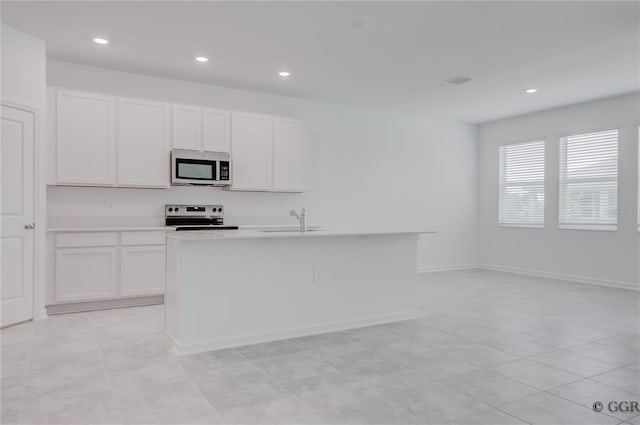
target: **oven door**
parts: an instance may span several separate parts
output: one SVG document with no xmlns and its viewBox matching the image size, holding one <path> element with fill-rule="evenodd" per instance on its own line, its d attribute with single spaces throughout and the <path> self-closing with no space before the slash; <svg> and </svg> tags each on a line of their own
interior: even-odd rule
<svg viewBox="0 0 640 425">
<path fill-rule="evenodd" d="M 209 159 L 187 158 L 178 156 L 173 158 L 172 171 L 172 184 L 198 184 L 209 185 L 218 183 L 218 161 Z"/>
</svg>

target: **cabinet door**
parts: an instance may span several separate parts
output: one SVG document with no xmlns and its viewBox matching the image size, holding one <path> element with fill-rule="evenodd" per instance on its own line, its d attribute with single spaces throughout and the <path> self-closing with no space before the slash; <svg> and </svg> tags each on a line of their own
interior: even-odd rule
<svg viewBox="0 0 640 425">
<path fill-rule="evenodd" d="M 301 121 L 275 118 L 274 123 L 274 191 L 281 191 L 302 192 L 307 189 L 307 164 L 308 130 L 307 123 Z"/>
<path fill-rule="evenodd" d="M 232 189 L 237 190 L 262 191 L 270 190 L 272 186 L 273 136 L 273 120 L 270 116 L 240 113 L 232 113 Z"/>
<path fill-rule="evenodd" d="M 165 290 L 165 245 L 159 246 L 133 246 L 121 247 L 120 295 L 123 297 L 130 296 L 138 296 L 163 294 Z"/>
<path fill-rule="evenodd" d="M 229 112 L 210 109 L 203 109 L 202 113 L 203 127 L 203 151 L 222 152 L 230 152 L 230 116 Z"/>
<path fill-rule="evenodd" d="M 63 90 L 57 90 L 56 109 L 57 183 L 72 185 L 105 185 L 110 186 L 115 184 L 115 151 L 114 134 L 115 130 L 114 115 L 115 99 L 111 97 Z"/>
<path fill-rule="evenodd" d="M 116 263 L 117 247 L 96 247 L 94 248 L 70 248 L 56 249 L 56 269 L 55 302 L 72 301 L 79 301 L 116 298 Z"/>
<path fill-rule="evenodd" d="M 196 107 L 180 105 L 172 105 L 172 145 L 174 149 L 202 150 L 201 118 L 201 109 Z"/>
<path fill-rule="evenodd" d="M 169 105 L 142 100 L 128 99 L 118 99 L 118 185 L 122 186 L 143 187 L 169 187 L 170 154 L 169 141 Z"/>
</svg>

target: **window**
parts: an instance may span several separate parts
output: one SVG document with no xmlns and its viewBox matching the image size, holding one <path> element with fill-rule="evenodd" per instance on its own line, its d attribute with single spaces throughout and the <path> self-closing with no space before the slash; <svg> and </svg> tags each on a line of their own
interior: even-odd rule
<svg viewBox="0 0 640 425">
<path fill-rule="evenodd" d="M 560 139 L 560 205 L 559 220 L 560 228 L 573 228 L 599 230 L 617 230 L 617 191 L 618 169 L 618 129 L 605 131 L 568 136 Z"/>
<path fill-rule="evenodd" d="M 500 181 L 499 202 L 499 225 L 530 227 L 544 227 L 544 172 L 545 140 L 529 142 L 505 145 L 500 147 L 499 158 L 500 166 L 499 177 Z"/>
</svg>

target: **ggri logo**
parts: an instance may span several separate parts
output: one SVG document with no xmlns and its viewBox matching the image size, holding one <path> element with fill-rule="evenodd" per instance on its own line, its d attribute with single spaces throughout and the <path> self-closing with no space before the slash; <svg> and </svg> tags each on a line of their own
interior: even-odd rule
<svg viewBox="0 0 640 425">
<path fill-rule="evenodd" d="M 619 401 L 621 402 L 614 401 L 610 401 L 607 407 L 610 412 L 640 412 L 639 403 L 638 401 Z"/>
<path fill-rule="evenodd" d="M 630 412 L 635 412 L 640 413 L 640 406 L 638 401 L 611 401 L 607 404 L 607 408 L 609 412 L 621 412 L 625 413 Z M 596 401 L 593 405 L 593 410 L 598 412 L 602 411 L 603 407 L 603 403 Z"/>
</svg>

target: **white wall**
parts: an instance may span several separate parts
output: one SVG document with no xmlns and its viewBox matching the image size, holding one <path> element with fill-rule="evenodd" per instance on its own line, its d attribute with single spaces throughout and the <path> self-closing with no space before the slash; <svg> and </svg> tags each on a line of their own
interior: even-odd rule
<svg viewBox="0 0 640 425">
<path fill-rule="evenodd" d="M 112 219 L 132 216 L 161 222 L 163 204 L 173 202 L 224 203 L 229 222 L 273 222 L 294 223 L 287 213 L 290 208 L 308 207 L 311 222 L 332 228 L 437 229 L 440 234 L 423 237 L 420 242 L 418 264 L 422 269 L 475 263 L 476 187 L 475 125 L 428 117 L 403 116 L 298 99 L 109 70 L 50 60 L 47 85 L 220 108 L 276 114 L 309 120 L 311 128 L 311 190 L 306 194 L 240 193 L 213 188 L 176 187 L 166 190 L 49 187 L 49 216 L 58 223 L 72 215 L 77 223 L 83 217 L 108 216 Z"/>
<path fill-rule="evenodd" d="M 46 69 L 46 46 L 43 40 L 17 30 L 1 22 L 1 46 L 0 50 L 1 74 L 0 97 L 3 103 L 25 107 L 35 112 L 36 120 L 35 149 L 35 164 L 45 163 L 46 153 L 46 143 L 45 139 L 46 127 L 45 117 Z M 35 306 L 34 313 L 36 319 L 47 315 L 44 309 L 44 258 L 44 247 L 46 220 L 46 203 L 45 174 L 43 168 L 35 168 L 35 204 L 34 219 L 36 223 L 35 236 L 35 271 L 34 275 L 35 285 Z"/>
<path fill-rule="evenodd" d="M 598 282 L 630 287 L 639 287 L 639 242 L 636 222 L 638 138 L 638 128 L 640 117 L 640 94 L 630 94 L 546 111 L 484 124 L 479 127 L 478 161 L 479 213 L 479 259 L 482 264 L 569 278 L 588 282 Z M 569 230 L 558 230 L 559 138 L 574 133 L 608 128 L 616 127 L 620 130 L 619 153 L 619 219 L 617 232 Z M 498 227 L 498 146 L 505 143 L 546 138 L 545 201 L 545 229 L 531 229 Z"/>
<path fill-rule="evenodd" d="M 1 23 L 1 46 L 2 74 L 1 78 L 2 86 L 2 99 L 34 108 L 43 108 L 45 101 L 46 59 L 45 44 L 43 40 L 17 30 L 12 27 Z"/>
</svg>

